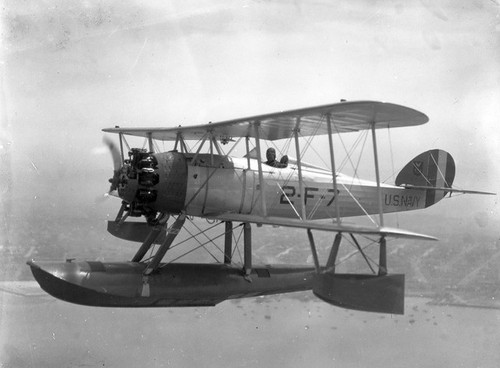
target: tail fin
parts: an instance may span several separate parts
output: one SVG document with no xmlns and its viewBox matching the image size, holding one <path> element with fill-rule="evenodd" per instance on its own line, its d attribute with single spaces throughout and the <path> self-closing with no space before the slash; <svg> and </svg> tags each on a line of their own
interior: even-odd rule
<svg viewBox="0 0 500 368">
<path fill-rule="evenodd" d="M 400 172 L 397 176 L 395 184 L 399 186 L 418 187 L 418 189 L 426 189 L 428 186 L 426 197 L 425 207 L 428 207 L 440 201 L 448 192 L 445 190 L 439 190 L 435 188 L 451 188 L 455 175 L 455 164 L 451 155 L 444 150 L 434 149 L 420 154 L 410 161 Z"/>
</svg>

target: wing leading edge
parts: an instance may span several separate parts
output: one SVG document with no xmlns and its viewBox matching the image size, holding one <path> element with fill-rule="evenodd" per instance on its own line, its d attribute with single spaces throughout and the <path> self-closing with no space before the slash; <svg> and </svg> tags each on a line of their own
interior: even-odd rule
<svg viewBox="0 0 500 368">
<path fill-rule="evenodd" d="M 355 234 L 360 234 L 376 236 L 382 236 L 394 238 L 400 238 L 426 240 L 439 240 L 432 236 L 398 228 L 384 227 L 369 227 L 350 224 L 340 224 L 320 222 L 316 220 L 305 220 L 277 217 L 266 217 L 250 215 L 229 213 L 207 216 L 207 218 L 215 219 L 221 221 L 235 221 L 278 226 L 299 228 L 332 232 L 341 232 Z"/>
<path fill-rule="evenodd" d="M 179 135 L 185 140 L 198 140 L 203 138 L 207 133 L 211 133 L 215 138 L 223 141 L 231 138 L 248 137 L 270 140 L 286 139 L 292 137 L 295 130 L 299 129 L 301 136 L 308 136 L 328 134 L 327 121 L 327 115 L 331 118 L 333 133 L 343 133 L 371 129 L 373 125 L 377 128 L 390 128 L 412 126 L 424 124 L 429 120 L 426 115 L 416 110 L 396 104 L 373 101 L 352 101 L 292 110 L 200 125 L 170 128 L 111 128 L 103 129 L 104 132 L 117 133 L 148 138 L 165 141 L 176 141 Z M 258 125 L 258 133 L 257 133 L 254 125 Z"/>
</svg>

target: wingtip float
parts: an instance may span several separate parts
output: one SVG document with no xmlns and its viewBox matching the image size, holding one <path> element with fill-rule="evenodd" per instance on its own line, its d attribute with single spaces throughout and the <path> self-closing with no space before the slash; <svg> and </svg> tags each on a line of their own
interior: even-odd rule
<svg viewBox="0 0 500 368">
<path fill-rule="evenodd" d="M 425 208 L 436 203 L 450 192 L 456 168 L 450 154 L 441 150 L 430 150 L 414 158 L 399 174 L 394 185 L 382 184 L 379 179 L 376 130 L 425 124 L 428 120 L 425 114 L 400 105 L 371 101 L 357 101 L 325 105 L 189 127 L 161 128 L 110 128 L 103 131 L 119 134 L 121 155 L 113 144 L 115 168 L 110 192 L 117 193 L 123 202 L 115 220 L 108 225 L 108 231 L 119 238 L 142 243 L 134 256 L 129 262 L 98 262 L 69 260 L 65 262 L 28 262 L 35 278 L 44 290 L 55 297 L 69 302 L 91 306 L 132 307 L 211 306 L 228 299 L 310 290 L 322 300 L 341 307 L 374 312 L 404 314 L 404 275 L 389 274 L 386 256 L 387 238 L 402 238 L 436 240 L 430 236 L 400 229 L 393 229 L 384 225 L 384 214 Z M 252 263 L 252 224 L 295 227 L 307 230 L 314 266 L 297 267 L 277 265 L 257 266 Z M 217 220 L 221 231 L 217 236 L 199 231 L 211 241 L 222 239 L 223 259 L 216 264 L 163 262 L 164 257 L 174 245 L 177 236 L 194 217 Z M 371 131 L 377 181 L 357 180 L 336 172 L 332 135 L 363 130 Z M 372 270 L 372 274 L 341 274 L 335 270 L 339 248 L 344 235 L 351 237 Z M 331 170 L 322 169 L 303 163 L 299 138 L 328 134 Z M 288 139 L 295 148 L 296 160 L 278 162 L 272 150 L 267 152 L 267 161 L 262 160 L 261 142 Z M 313 236 L 312 230 L 328 231 L 335 235 L 326 266 L 320 263 Z M 379 247 L 378 273 L 373 267 L 356 240 L 357 235 L 374 236 Z M 343 217 L 376 214 L 379 222 L 370 227 L 344 224 Z M 220 144 L 239 144 L 243 139 L 247 154 L 241 158 L 225 154 Z M 149 149 L 133 148 L 124 153 L 123 147 L 129 147 L 125 135 L 144 137 Z M 243 240 L 242 263 L 234 262 L 233 255 L 238 238 Z M 173 142 L 172 150 L 164 153 L 154 149 L 156 140 Z M 186 142 L 195 140 L 199 144 L 190 150 Z M 145 218 L 145 222 L 129 221 L 130 218 Z M 154 243 L 159 245 L 153 255 Z M 256 147 L 250 150 L 250 142 Z"/>
</svg>

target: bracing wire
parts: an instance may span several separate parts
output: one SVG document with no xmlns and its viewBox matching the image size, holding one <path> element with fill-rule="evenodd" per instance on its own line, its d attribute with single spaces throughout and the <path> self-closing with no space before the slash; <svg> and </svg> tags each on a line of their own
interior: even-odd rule
<svg viewBox="0 0 500 368">
<path fill-rule="evenodd" d="M 356 255 L 361 253 L 359 249 L 357 247 L 352 240 L 345 237 L 343 237 L 355 250 L 352 252 L 343 257 L 334 266 L 338 266 L 350 259 Z M 364 251 L 378 242 L 365 236 L 362 236 L 366 239 L 370 241 L 370 243 L 369 243 L 363 247 L 360 247 L 362 251 Z M 366 259 L 379 268 L 379 264 L 365 253 L 365 255 Z"/>
<path fill-rule="evenodd" d="M 351 156 L 352 156 L 354 151 L 360 143 L 363 138 L 364 135 L 368 133 L 364 132 L 361 132 L 357 137 L 354 143 L 352 144 L 350 149 L 348 150 L 342 137 L 340 134 L 338 135 L 345 152 L 346 152 L 346 156 L 341 162 L 338 170 L 341 171 L 347 163 L 348 162 L 349 162 L 354 170 L 355 166 L 351 160 Z M 366 137 L 365 140 L 366 142 Z"/>
<path fill-rule="evenodd" d="M 358 160 L 354 169 L 353 181 L 351 183 L 351 188 L 354 183 L 354 178 L 355 178 L 359 179 L 358 172 L 359 165 L 362 157 L 368 136 L 367 132 L 365 135 L 364 133 L 365 138 L 362 145 L 360 154 L 359 155 Z"/>
<path fill-rule="evenodd" d="M 240 226 L 240 233 L 237 239 L 235 236 L 233 231 L 233 240 L 235 240 L 235 244 L 234 248 L 232 252 L 231 258 L 232 260 L 236 252 L 237 252 L 241 263 L 243 263 L 243 258 L 240 251 L 239 246 L 241 237 L 243 233 L 243 224 L 238 225 L 239 228 Z"/>
<path fill-rule="evenodd" d="M 216 227 L 220 225 L 220 223 L 215 223 L 215 224 L 208 228 L 204 230 L 200 230 L 200 232 L 194 235 L 190 234 L 191 235 L 190 237 L 183 240 L 178 243 L 174 244 L 169 248 L 172 249 L 183 244 L 184 243 L 192 239 L 192 238 L 196 238 L 199 235 Z M 188 217 L 188 218 L 190 221 L 192 220 Z M 182 228 L 185 229 L 185 227 Z M 199 240 L 198 242 L 200 243 Z"/>
<path fill-rule="evenodd" d="M 394 158 L 393 152 L 392 141 L 390 132 L 390 128 L 388 127 L 387 129 L 389 142 L 391 161 L 391 165 L 392 175 L 391 177 L 395 175 Z M 388 180 L 387 178 L 386 180 Z"/>
<path fill-rule="evenodd" d="M 223 252 L 213 240 L 213 239 L 207 236 L 204 230 L 203 232 L 192 220 L 191 223 L 201 234 L 202 234 L 207 238 L 207 242 L 203 244 L 207 244 L 211 242 L 223 255 Z M 217 258 L 206 248 L 204 247 L 205 250 L 218 262 Z M 188 234 L 192 236 L 191 232 L 187 228 L 185 229 L 188 233 Z M 200 244 L 202 243 L 196 238 L 194 239 Z M 215 224 L 217 225 L 221 224 L 219 223 Z"/>
<path fill-rule="evenodd" d="M 223 233 L 218 236 L 204 243 L 202 243 L 198 246 L 173 259 L 163 265 L 162 267 L 168 264 L 170 264 L 183 257 L 203 247 L 206 251 L 205 245 L 211 242 L 212 240 L 217 239 L 225 235 Z M 219 263 L 221 262 L 211 253 L 207 250 L 208 253 Z"/>
</svg>

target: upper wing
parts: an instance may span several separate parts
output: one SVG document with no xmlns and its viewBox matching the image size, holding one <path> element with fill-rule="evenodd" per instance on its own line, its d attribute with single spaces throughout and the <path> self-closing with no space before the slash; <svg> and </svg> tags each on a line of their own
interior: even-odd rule
<svg viewBox="0 0 500 368">
<path fill-rule="evenodd" d="M 345 102 L 274 113 L 200 125 L 170 128 L 107 128 L 102 131 L 113 133 L 120 133 L 129 135 L 146 137 L 165 141 L 176 140 L 180 134 L 184 140 L 199 140 L 209 132 L 217 139 L 224 141 L 237 137 L 259 137 L 266 140 L 278 140 L 292 137 L 295 130 L 299 129 L 301 136 L 307 136 L 327 134 L 328 130 L 326 122 L 327 114 L 331 116 L 333 133 L 340 133 L 371 129 L 373 123 L 376 128 L 388 128 L 418 125 L 426 123 L 429 119 L 425 114 L 410 108 L 399 105 L 374 101 L 356 101 L 352 102 Z M 254 127 L 258 123 L 258 134 Z"/>
</svg>

